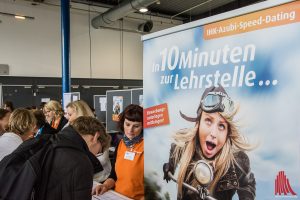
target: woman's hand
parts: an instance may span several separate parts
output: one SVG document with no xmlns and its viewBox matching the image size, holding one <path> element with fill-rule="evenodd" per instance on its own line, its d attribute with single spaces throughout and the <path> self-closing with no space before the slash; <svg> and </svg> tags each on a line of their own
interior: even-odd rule
<svg viewBox="0 0 300 200">
<path fill-rule="evenodd" d="M 103 183 L 103 184 L 95 186 L 92 191 L 92 195 L 101 195 L 108 191 L 109 190 L 115 187 L 115 181 L 113 179 L 109 178 Z"/>
<path fill-rule="evenodd" d="M 92 195 L 101 195 L 108 191 L 110 189 L 108 188 L 107 187 L 107 186 L 103 184 L 99 185 L 97 185 L 97 186 L 93 188 Z"/>
</svg>

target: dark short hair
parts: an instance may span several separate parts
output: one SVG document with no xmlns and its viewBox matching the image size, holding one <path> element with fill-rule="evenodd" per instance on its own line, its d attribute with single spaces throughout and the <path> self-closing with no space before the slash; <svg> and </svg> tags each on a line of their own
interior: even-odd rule
<svg viewBox="0 0 300 200">
<path fill-rule="evenodd" d="M 0 120 L 4 118 L 5 117 L 8 112 L 9 114 L 9 111 L 5 109 L 1 108 L 0 109 Z"/>
<path fill-rule="evenodd" d="M 143 125 L 143 108 L 140 106 L 135 104 L 131 104 L 127 106 L 123 112 L 119 115 L 119 119 L 118 126 L 121 131 L 124 132 L 124 123 L 125 119 L 129 120 L 130 121 L 138 122 L 142 122 Z"/>
<path fill-rule="evenodd" d="M 39 110 L 37 110 L 33 112 L 34 115 L 36 119 L 36 125 L 39 129 L 40 128 L 44 125 L 46 124 L 46 119 L 44 114 L 43 111 Z"/>
<path fill-rule="evenodd" d="M 5 106 L 11 108 L 12 112 L 14 109 L 13 102 L 11 101 L 6 101 L 5 100 L 4 105 L 7 105 Z"/>
<path fill-rule="evenodd" d="M 105 128 L 101 122 L 95 118 L 90 116 L 81 116 L 74 120 L 74 122 L 70 126 L 74 128 L 74 130 L 78 132 L 81 135 L 92 135 L 94 136 L 96 132 L 100 132 L 100 135 L 98 139 L 100 142 L 104 151 L 109 148 L 111 140 L 111 136 L 106 132 Z"/>
<path fill-rule="evenodd" d="M 43 109 L 46 104 L 46 102 L 41 102 L 39 106 L 39 109 L 42 110 L 43 110 Z"/>
</svg>

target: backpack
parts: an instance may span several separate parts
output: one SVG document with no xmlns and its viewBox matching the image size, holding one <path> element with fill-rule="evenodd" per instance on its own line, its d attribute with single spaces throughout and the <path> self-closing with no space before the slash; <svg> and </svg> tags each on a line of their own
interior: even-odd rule
<svg viewBox="0 0 300 200">
<path fill-rule="evenodd" d="M 52 160 L 54 155 L 54 149 L 60 146 L 56 139 L 57 135 L 48 135 L 44 134 L 37 138 L 31 139 L 24 142 L 14 151 L 10 154 L 3 158 L 0 163 L 0 200 L 31 200 L 35 199 L 35 196 L 38 192 L 39 197 L 45 195 L 46 187 L 42 188 L 40 186 L 41 181 L 47 183 L 50 172 Z"/>
</svg>

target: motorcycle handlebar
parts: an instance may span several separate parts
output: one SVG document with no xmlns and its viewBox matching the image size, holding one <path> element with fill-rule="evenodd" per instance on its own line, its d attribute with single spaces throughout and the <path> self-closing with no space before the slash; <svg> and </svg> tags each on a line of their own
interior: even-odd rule
<svg viewBox="0 0 300 200">
<path fill-rule="evenodd" d="M 193 191 L 197 193 L 198 193 L 198 190 L 192 186 L 189 185 L 185 183 L 183 183 L 184 186 Z M 177 181 L 171 172 L 168 172 L 168 176 L 175 182 L 177 183 Z"/>
<path fill-rule="evenodd" d="M 183 182 L 183 186 L 184 186 L 189 189 L 193 191 L 194 192 L 198 193 L 199 195 L 199 191 L 195 188 L 192 186 L 188 185 L 188 184 Z M 176 179 L 170 171 L 169 170 L 168 175 L 173 181 L 177 183 L 177 180 Z M 207 195 L 204 199 L 205 200 L 218 200 L 212 197 Z"/>
</svg>

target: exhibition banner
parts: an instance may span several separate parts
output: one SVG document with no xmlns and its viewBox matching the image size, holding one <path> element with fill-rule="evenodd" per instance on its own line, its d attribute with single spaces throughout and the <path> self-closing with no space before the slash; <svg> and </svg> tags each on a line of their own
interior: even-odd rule
<svg viewBox="0 0 300 200">
<path fill-rule="evenodd" d="M 253 199 L 265 200 L 282 199 L 299 199 L 300 191 L 300 119 L 298 115 L 300 111 L 299 101 L 300 97 L 300 1 L 294 1 L 236 17 L 202 25 L 200 19 L 199 26 L 188 28 L 158 37 L 144 40 L 144 54 L 143 58 L 144 76 L 144 99 L 145 177 L 146 199 L 177 199 L 179 187 L 173 180 L 166 181 L 166 175 L 163 170 L 163 165 L 173 159 L 177 160 L 170 170 L 176 180 L 184 167 L 189 171 L 194 162 L 198 159 L 208 161 L 214 172 L 214 176 L 222 174 L 214 186 L 210 185 L 207 188 L 211 195 L 216 197 L 229 191 L 233 191 L 235 197 L 228 199 L 245 199 L 245 191 Z M 219 136 L 209 132 L 206 140 L 202 141 L 203 123 L 212 127 L 216 121 L 216 130 L 206 129 L 225 133 L 225 139 L 217 140 Z M 227 167 L 219 166 L 221 155 L 225 155 L 226 160 L 228 155 L 233 155 L 233 162 Z M 242 136 L 247 148 L 236 142 L 232 132 Z M 205 90 L 214 86 L 218 88 L 220 84 L 224 88 L 207 94 Z M 183 175 L 183 182 L 189 182 L 195 174 Z M 190 160 L 182 158 L 190 147 L 191 153 Z M 189 131 L 195 134 L 188 139 L 180 140 Z M 171 144 L 175 144 L 180 147 L 178 152 L 171 150 Z M 238 176 L 230 180 L 227 176 L 231 171 Z M 221 182 L 226 179 L 229 185 L 233 179 L 232 185 L 223 187 Z M 241 156 L 238 151 L 245 152 L 244 162 L 240 163 Z M 180 194 L 188 198 L 188 189 L 184 189 Z M 226 154 L 222 154 L 229 140 L 229 149 Z M 218 104 L 212 101 L 217 97 Z M 172 155 L 178 155 L 178 159 L 173 158 Z M 191 185 L 196 188 L 198 182 Z M 228 107 L 233 108 L 227 112 Z"/>
</svg>

